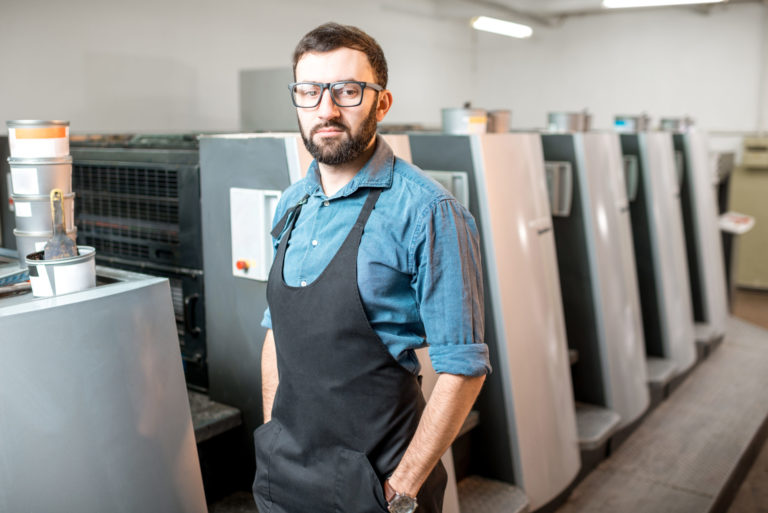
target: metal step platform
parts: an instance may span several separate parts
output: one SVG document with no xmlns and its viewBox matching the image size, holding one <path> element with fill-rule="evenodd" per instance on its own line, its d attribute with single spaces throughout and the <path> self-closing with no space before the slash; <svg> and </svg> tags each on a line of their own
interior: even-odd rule
<svg viewBox="0 0 768 513">
<path fill-rule="evenodd" d="M 510 484 L 477 476 L 469 476 L 461 481 L 458 485 L 458 490 L 461 513 L 528 513 L 529 509 L 528 499 L 522 490 Z"/>
<path fill-rule="evenodd" d="M 195 433 L 195 439 L 198 444 L 224 433 L 241 425 L 242 423 L 241 413 L 239 409 L 211 400 L 207 395 L 190 390 L 188 390 L 188 394 L 191 414 Z"/>
<path fill-rule="evenodd" d="M 697 348 L 697 353 L 700 360 L 708 357 L 713 352 L 714 352 L 722 341 L 724 337 L 723 333 L 718 333 L 711 325 L 704 323 L 695 323 L 694 327 L 696 344 Z"/>
<path fill-rule="evenodd" d="M 609 409 L 590 404 L 576 402 L 576 411 L 577 425 L 579 440 L 579 447 L 581 451 L 591 451 L 599 448 L 605 445 L 611 436 L 618 428 L 621 420 L 619 415 L 615 412 Z"/>
<path fill-rule="evenodd" d="M 675 377 L 677 372 L 677 367 L 671 360 L 659 357 L 654 357 L 648 356 L 646 359 L 647 379 L 650 393 L 650 403 L 649 410 L 656 406 L 669 395 L 670 384 Z"/>
</svg>

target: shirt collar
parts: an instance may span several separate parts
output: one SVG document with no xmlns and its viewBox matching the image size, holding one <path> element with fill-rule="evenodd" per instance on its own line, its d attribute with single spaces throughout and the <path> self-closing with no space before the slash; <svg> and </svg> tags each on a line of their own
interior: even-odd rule
<svg viewBox="0 0 768 513">
<path fill-rule="evenodd" d="M 348 184 L 339 191 L 333 197 L 347 197 L 362 187 L 368 187 L 387 188 L 391 187 L 394 173 L 394 154 L 392 149 L 382 136 L 377 134 L 375 144 L 375 151 L 371 157 Z M 305 180 L 305 192 L 310 195 L 323 194 L 320 179 L 319 168 L 316 160 L 313 160 L 309 167 Z"/>
</svg>

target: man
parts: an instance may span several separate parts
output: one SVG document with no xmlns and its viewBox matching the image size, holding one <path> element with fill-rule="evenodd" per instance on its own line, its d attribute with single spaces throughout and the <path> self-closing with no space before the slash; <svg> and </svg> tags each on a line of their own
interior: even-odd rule
<svg viewBox="0 0 768 513">
<path fill-rule="evenodd" d="M 294 53 L 294 83 L 289 86 L 304 142 L 314 158 L 306 177 L 286 190 L 277 208 L 273 233 L 276 255 L 268 281 L 268 306 L 262 324 L 268 329 L 262 352 L 264 424 L 254 432 L 257 471 L 252 491 L 261 513 L 352 512 L 440 513 L 447 476 L 439 460 L 456 436 L 490 368 L 483 332 L 482 280 L 477 230 L 471 215 L 451 196 L 418 169 L 397 158 L 375 129 L 392 106 L 392 94 L 387 89 L 387 64 L 377 42 L 357 28 L 330 23 L 316 28 L 301 39 Z M 413 350 L 428 344 L 438 380 L 426 408 L 418 380 L 419 365 Z"/>
</svg>

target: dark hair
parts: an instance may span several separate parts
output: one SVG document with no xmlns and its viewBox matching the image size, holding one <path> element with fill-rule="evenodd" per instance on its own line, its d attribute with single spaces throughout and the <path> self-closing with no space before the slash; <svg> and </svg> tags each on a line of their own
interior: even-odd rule
<svg viewBox="0 0 768 513">
<path fill-rule="evenodd" d="M 296 65 L 303 55 L 310 52 L 328 52 L 342 47 L 362 51 L 366 55 L 374 73 L 376 82 L 386 88 L 388 79 L 388 73 L 386 60 L 383 51 L 377 42 L 370 36 L 357 27 L 330 22 L 319 26 L 308 33 L 301 39 L 294 50 L 293 59 L 293 71 L 295 80 Z"/>
</svg>

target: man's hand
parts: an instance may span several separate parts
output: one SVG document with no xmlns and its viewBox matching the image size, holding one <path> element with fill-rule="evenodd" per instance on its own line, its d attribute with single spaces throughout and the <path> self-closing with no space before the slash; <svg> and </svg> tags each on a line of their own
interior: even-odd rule
<svg viewBox="0 0 768 513">
<path fill-rule="evenodd" d="M 271 418 L 273 403 L 279 382 L 276 357 L 274 338 L 272 330 L 267 330 L 266 336 L 263 344 L 261 364 L 262 382 L 262 395 L 264 423 L 269 422 Z"/>
<path fill-rule="evenodd" d="M 431 471 L 454 440 L 465 420 L 485 380 L 485 376 L 473 377 L 440 373 L 414 436 L 397 468 L 389 479 L 390 486 L 399 493 L 415 497 Z"/>
</svg>

